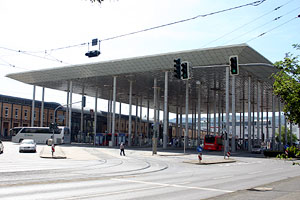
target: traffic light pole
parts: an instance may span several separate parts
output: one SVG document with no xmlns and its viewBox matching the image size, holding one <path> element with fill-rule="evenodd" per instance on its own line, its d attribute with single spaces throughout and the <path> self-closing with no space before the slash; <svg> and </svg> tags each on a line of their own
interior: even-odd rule
<svg viewBox="0 0 300 200">
<path fill-rule="evenodd" d="M 184 143 L 184 152 L 185 154 L 186 146 L 188 143 L 188 129 L 189 131 L 188 127 L 189 129 L 188 124 L 188 116 L 189 112 L 188 114 L 189 108 L 188 110 L 189 102 L 189 82 L 190 81 L 186 80 L 186 110 L 185 125 Z"/>
</svg>

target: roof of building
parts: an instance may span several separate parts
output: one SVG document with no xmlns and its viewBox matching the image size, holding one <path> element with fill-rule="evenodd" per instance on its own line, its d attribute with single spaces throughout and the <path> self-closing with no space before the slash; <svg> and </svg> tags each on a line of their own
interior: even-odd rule
<svg viewBox="0 0 300 200">
<path fill-rule="evenodd" d="M 236 102 L 237 112 L 241 111 L 242 102 L 247 99 L 248 89 L 248 76 L 252 77 L 251 83 L 254 87 L 250 89 L 252 95 L 257 93 L 258 81 L 263 89 L 263 93 L 268 98 L 263 98 L 263 105 L 267 104 L 266 100 L 271 100 L 272 80 L 270 78 L 271 74 L 277 71 L 270 61 L 246 44 L 192 50 L 137 57 L 84 64 L 48 69 L 17 73 L 7 75 L 7 77 L 29 84 L 58 90 L 67 91 L 69 81 L 72 81 L 74 93 L 81 94 L 84 86 L 84 94 L 93 97 L 96 95 L 96 90 L 100 91 L 98 96 L 103 99 L 112 99 L 113 76 L 117 76 L 117 100 L 125 103 L 129 103 L 129 82 L 133 80 L 133 98 L 143 98 L 143 106 L 147 106 L 147 99 L 150 99 L 150 105 L 153 109 L 153 81 L 155 77 L 158 80 L 157 85 L 160 90 L 160 103 L 162 109 L 164 91 L 165 75 L 164 71 L 169 71 L 168 76 L 168 96 L 169 110 L 174 113 L 176 112 L 176 106 L 185 105 L 185 81 L 179 80 L 173 77 L 174 59 L 180 58 L 183 61 L 190 61 L 192 68 L 192 78 L 189 82 L 189 94 L 190 108 L 194 109 L 197 99 L 197 89 L 200 83 L 201 91 L 201 106 L 204 114 L 208 109 L 210 113 L 214 110 L 212 105 L 217 96 L 225 97 L 225 70 L 228 65 L 230 56 L 237 54 L 240 66 L 240 73 L 236 78 Z M 221 98 L 219 104 L 225 105 L 225 98 Z M 132 104 L 137 104 L 134 99 Z"/>
</svg>

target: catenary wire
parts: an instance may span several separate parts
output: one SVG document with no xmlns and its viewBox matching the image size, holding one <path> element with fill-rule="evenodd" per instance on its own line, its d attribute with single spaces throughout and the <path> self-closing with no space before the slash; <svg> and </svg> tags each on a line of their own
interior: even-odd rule
<svg viewBox="0 0 300 200">
<path fill-rule="evenodd" d="M 282 15 L 277 17 L 272 20 L 261 25 L 255 28 L 240 35 L 234 38 L 223 43 L 223 45 L 227 44 L 246 35 L 248 35 L 248 34 L 253 32 L 254 31 L 267 25 L 275 21 L 281 20 L 280 19 L 294 11 L 299 9 L 300 7 L 298 7 Z"/>
<path fill-rule="evenodd" d="M 245 42 L 247 43 L 252 41 L 258 38 L 263 36 L 268 33 L 286 24 L 298 18 L 300 18 L 300 13 L 297 17 L 293 17 L 293 18 L 275 27 L 265 32 L 264 32 L 257 36 Z"/>
<path fill-rule="evenodd" d="M 202 46 L 203 47 L 205 47 L 225 37 L 229 35 L 246 26 L 260 19 L 261 18 L 266 16 L 274 12 L 275 11 L 276 11 L 295 0 L 292 0 L 288 2 L 279 6 L 268 12 L 248 22 L 227 33 L 221 36 L 214 40 L 209 42 Z"/>
</svg>

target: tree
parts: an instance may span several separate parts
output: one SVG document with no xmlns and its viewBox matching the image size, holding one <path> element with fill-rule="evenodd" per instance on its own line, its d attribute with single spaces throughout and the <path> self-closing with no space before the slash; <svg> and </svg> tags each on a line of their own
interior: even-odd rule
<svg viewBox="0 0 300 200">
<path fill-rule="evenodd" d="M 285 144 L 285 127 L 283 126 L 281 126 L 281 143 L 284 144 Z M 290 129 L 287 128 L 287 144 L 290 144 L 290 136 L 291 132 Z M 292 143 L 294 143 L 298 140 L 296 135 L 292 133 Z M 276 142 L 279 142 L 279 134 L 277 131 L 275 135 L 276 137 Z"/>
<path fill-rule="evenodd" d="M 272 75 L 274 79 L 273 90 L 274 94 L 278 96 L 284 105 L 283 110 L 286 115 L 288 120 L 294 123 L 300 124 L 300 67 L 298 57 L 300 56 L 294 56 L 290 53 L 287 53 L 283 61 L 279 61 L 274 64 L 277 69 L 280 71 Z M 296 50 L 300 50 L 300 44 L 292 45 Z"/>
<path fill-rule="evenodd" d="M 103 0 L 90 0 L 92 3 L 97 2 L 101 4 L 102 1 L 105 1 Z"/>
</svg>

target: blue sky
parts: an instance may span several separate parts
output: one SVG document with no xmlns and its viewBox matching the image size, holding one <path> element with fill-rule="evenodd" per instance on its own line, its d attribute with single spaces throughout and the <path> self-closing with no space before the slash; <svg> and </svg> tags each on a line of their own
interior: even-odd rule
<svg viewBox="0 0 300 200">
<path fill-rule="evenodd" d="M 267 0 L 257 6 L 248 6 L 214 15 L 198 18 L 185 22 L 153 30 L 120 38 L 101 42 L 101 55 L 96 58 L 87 58 L 84 54 L 89 50 L 87 45 L 50 51 L 52 49 L 90 42 L 96 37 L 100 40 L 181 20 L 254 2 L 254 0 L 190 0 L 105 0 L 102 5 L 93 4 L 88 0 L 0 0 L 0 65 L 1 69 L 0 80 L 0 94 L 29 98 L 32 98 L 32 86 L 27 85 L 5 78 L 6 74 L 24 71 L 50 68 L 83 63 L 87 63 L 131 57 L 210 47 L 245 43 L 245 42 L 271 61 L 274 62 L 282 59 L 286 52 L 293 52 L 292 44 L 299 43 L 300 18 L 292 19 L 300 14 L 300 5 L 299 0 Z M 54 101 L 65 104 L 66 98 L 66 93 L 46 89 L 45 101 Z M 37 94 L 36 99 L 41 100 L 41 88 L 37 88 Z M 106 110 L 106 105 L 102 104 L 99 109 Z M 19 50 L 26 51 L 26 54 L 17 52 Z M 256 37 L 265 32 L 264 36 Z M 75 97 L 74 102 L 81 97 Z M 92 98 L 87 100 L 93 102 Z M 282 16 L 277 20 L 273 19 Z"/>
</svg>

